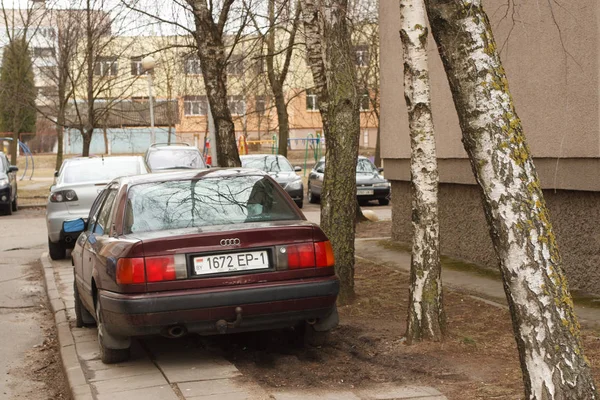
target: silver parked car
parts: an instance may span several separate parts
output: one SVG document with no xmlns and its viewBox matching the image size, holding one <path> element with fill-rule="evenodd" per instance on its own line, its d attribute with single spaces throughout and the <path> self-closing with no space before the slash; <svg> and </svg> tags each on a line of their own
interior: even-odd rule
<svg viewBox="0 0 600 400">
<path fill-rule="evenodd" d="M 80 218 L 87 218 L 94 201 L 105 185 L 117 177 L 144 174 L 149 172 L 142 157 L 138 156 L 120 156 L 118 157 L 83 157 L 68 159 L 64 161 L 60 169 L 56 174 L 56 183 L 51 188 L 51 192 L 48 199 L 46 211 L 46 218 L 48 233 L 48 242 L 50 257 L 55 260 L 65 258 L 67 248 L 72 248 L 79 233 L 64 232 L 63 225 L 64 221 Z"/>
<path fill-rule="evenodd" d="M 186 143 L 175 143 L 171 144 L 155 143 L 150 146 L 146 153 L 144 158 L 151 172 L 167 172 L 184 169 L 203 169 L 207 168 L 205 161 L 199 149 Z"/>
</svg>

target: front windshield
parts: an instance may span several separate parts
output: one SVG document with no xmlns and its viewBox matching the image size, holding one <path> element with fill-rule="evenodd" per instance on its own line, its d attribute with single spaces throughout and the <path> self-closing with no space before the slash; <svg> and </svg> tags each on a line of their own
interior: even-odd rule
<svg viewBox="0 0 600 400">
<path fill-rule="evenodd" d="M 246 157 L 242 158 L 242 166 L 246 168 L 253 168 L 261 170 L 267 172 L 293 172 L 294 170 L 290 163 L 286 158 L 278 156 L 265 156 L 263 157 Z"/>
<path fill-rule="evenodd" d="M 357 163 L 356 173 L 366 173 L 370 174 L 378 172 L 377 169 L 369 160 L 365 159 L 359 159 Z"/>
<path fill-rule="evenodd" d="M 205 168 L 206 166 L 201 154 L 197 149 L 169 149 L 167 150 L 151 151 L 148 158 L 148 164 L 152 170 L 177 169 L 198 169 Z"/>
<path fill-rule="evenodd" d="M 108 182 L 120 176 L 128 176 L 142 174 L 140 160 L 136 157 L 109 157 L 105 158 L 97 158 L 71 161 L 66 164 L 62 173 L 62 182 L 67 184 L 93 182 Z"/>
<path fill-rule="evenodd" d="M 148 232 L 193 227 L 198 227 L 256 222 L 290 220 L 299 220 L 300 218 L 275 186 L 271 180 L 263 176 L 237 176 L 148 183 L 133 186 L 129 189 L 124 229 L 126 233 Z"/>
</svg>

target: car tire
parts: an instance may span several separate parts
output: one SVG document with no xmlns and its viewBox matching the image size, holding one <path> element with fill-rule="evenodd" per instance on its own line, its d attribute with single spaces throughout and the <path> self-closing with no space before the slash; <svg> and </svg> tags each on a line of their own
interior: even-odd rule
<svg viewBox="0 0 600 400">
<path fill-rule="evenodd" d="M 65 258 L 66 256 L 66 248 L 60 242 L 58 243 L 53 243 L 49 238 L 48 240 L 49 254 L 51 259 L 54 260 L 60 260 Z"/>
<path fill-rule="evenodd" d="M 303 208 L 303 201 L 302 199 L 300 200 L 296 200 L 295 202 L 297 206 L 301 209 Z"/>
<path fill-rule="evenodd" d="M 105 331 L 105 327 L 102 321 L 102 312 L 99 299 L 96 299 L 96 317 L 98 336 L 98 341 L 101 361 L 105 364 L 113 364 L 127 361 L 130 357 L 130 347 L 115 349 L 107 347 L 105 337 L 109 334 Z"/>
<path fill-rule="evenodd" d="M 76 284 L 74 281 L 74 309 L 76 317 L 76 327 L 79 328 L 87 326 L 92 326 L 95 324 L 95 320 L 83 304 L 79 295 L 78 289 Z"/>
<path fill-rule="evenodd" d="M 308 199 L 309 203 L 314 204 L 320 203 L 319 202 L 319 198 L 315 195 L 312 192 L 311 186 L 309 184 L 308 189 Z"/>
<path fill-rule="evenodd" d="M 13 214 L 12 205 L 10 204 L 8 204 L 4 206 L 4 214 L 9 216 Z"/>
<path fill-rule="evenodd" d="M 15 195 L 15 197 L 11 205 L 11 208 L 13 212 L 19 211 L 18 210 L 18 199 Z"/>
<path fill-rule="evenodd" d="M 390 203 L 389 199 L 378 199 L 379 204 L 382 206 L 390 205 L 388 204 Z"/>
</svg>

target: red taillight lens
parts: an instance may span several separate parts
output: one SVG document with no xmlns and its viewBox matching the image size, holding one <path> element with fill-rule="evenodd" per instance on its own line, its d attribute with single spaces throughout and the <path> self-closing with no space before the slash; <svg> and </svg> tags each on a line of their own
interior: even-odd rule
<svg viewBox="0 0 600 400">
<path fill-rule="evenodd" d="M 304 244 L 294 245 L 287 246 L 288 264 L 288 268 L 291 269 L 311 267 L 315 267 L 315 249 L 312 243 L 308 243 Z"/>
<path fill-rule="evenodd" d="M 335 262 L 333 250 L 331 243 L 329 241 L 320 242 L 314 243 L 314 247 L 316 262 L 316 267 L 330 267 L 335 265 Z"/>
<path fill-rule="evenodd" d="M 118 284 L 132 284 L 145 283 L 145 279 L 144 258 L 120 258 L 117 263 L 116 274 L 116 280 Z"/>
<path fill-rule="evenodd" d="M 146 263 L 146 277 L 148 282 L 153 282 L 175 280 L 176 276 L 175 260 L 173 256 L 162 256 L 160 257 L 146 257 L 145 261 Z"/>
</svg>

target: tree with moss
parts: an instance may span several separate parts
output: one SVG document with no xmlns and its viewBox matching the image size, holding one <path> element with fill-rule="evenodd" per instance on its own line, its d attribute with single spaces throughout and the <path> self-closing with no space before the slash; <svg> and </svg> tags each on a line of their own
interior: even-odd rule
<svg viewBox="0 0 600 400">
<path fill-rule="evenodd" d="M 0 129 L 4 132 L 11 132 L 13 136 L 11 147 L 11 164 L 16 164 L 17 160 L 18 143 L 19 135 L 25 132 L 35 132 L 36 120 L 36 110 L 35 106 L 36 92 L 31 58 L 27 42 L 24 37 L 13 37 L 4 49 L 2 61 L 0 68 Z"/>
<path fill-rule="evenodd" d="M 511 315 L 523 376 L 526 398 L 540 400 L 587 400 L 598 399 L 590 365 L 585 357 L 577 320 L 546 203 L 522 126 L 509 90 L 507 76 L 500 59 L 489 20 L 483 8 L 481 0 L 450 1 L 446 0 L 425 0 L 430 24 L 448 79 L 463 136 L 462 140 L 479 187 L 493 245 L 498 258 Z"/>
</svg>

